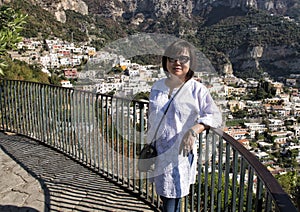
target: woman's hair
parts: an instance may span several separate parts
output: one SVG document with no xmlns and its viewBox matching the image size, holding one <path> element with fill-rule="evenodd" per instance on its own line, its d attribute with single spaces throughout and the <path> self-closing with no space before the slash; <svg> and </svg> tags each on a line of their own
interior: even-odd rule
<svg viewBox="0 0 300 212">
<path fill-rule="evenodd" d="M 162 62 L 163 70 L 167 73 L 168 73 L 167 66 L 167 61 L 169 57 L 175 57 L 179 54 L 186 50 L 189 52 L 190 61 L 190 65 L 188 73 L 186 75 L 186 80 L 187 80 L 191 79 L 194 75 L 194 71 L 196 67 L 196 58 L 194 48 L 191 44 L 183 40 L 179 40 L 174 42 L 169 46 L 168 46 L 162 58 Z"/>
</svg>

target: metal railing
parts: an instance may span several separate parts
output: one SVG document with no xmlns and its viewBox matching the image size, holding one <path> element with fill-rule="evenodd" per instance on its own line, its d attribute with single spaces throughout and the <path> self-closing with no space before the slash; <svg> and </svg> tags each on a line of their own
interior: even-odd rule
<svg viewBox="0 0 300 212">
<path fill-rule="evenodd" d="M 2 130 L 18 133 L 40 141 L 61 151 L 99 173 L 129 189 L 134 193 L 159 208 L 160 202 L 152 183 L 149 182 L 145 173 L 140 173 L 137 169 L 137 161 L 138 154 L 145 141 L 148 103 L 146 102 L 117 97 L 42 84 L 30 82 L 7 80 L 1 80 L 0 89 L 0 104 L 1 126 Z M 288 196 L 268 170 L 253 155 L 234 139 L 219 129 L 211 129 L 209 133 L 203 133 L 199 138 L 198 172 L 196 185 L 191 186 L 190 195 L 184 199 L 184 211 L 296 211 L 295 207 Z"/>
</svg>

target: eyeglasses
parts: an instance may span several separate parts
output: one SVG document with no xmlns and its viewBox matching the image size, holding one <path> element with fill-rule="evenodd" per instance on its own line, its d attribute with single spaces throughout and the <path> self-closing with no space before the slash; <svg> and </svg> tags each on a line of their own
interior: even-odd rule
<svg viewBox="0 0 300 212">
<path fill-rule="evenodd" d="M 176 57 L 173 57 L 175 58 L 169 57 L 168 56 L 168 61 L 172 63 L 176 62 L 174 61 L 179 61 L 180 64 L 184 64 L 188 62 L 190 59 L 190 57 L 186 56 L 180 56 Z"/>
</svg>

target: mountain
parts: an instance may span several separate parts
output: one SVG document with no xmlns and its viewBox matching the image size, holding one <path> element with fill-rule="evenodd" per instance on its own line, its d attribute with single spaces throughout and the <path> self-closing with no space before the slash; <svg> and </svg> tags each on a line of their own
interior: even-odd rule
<svg viewBox="0 0 300 212">
<path fill-rule="evenodd" d="M 15 8 L 19 8 L 29 14 L 28 26 L 24 31 L 24 36 L 28 37 L 37 36 L 45 37 L 52 35 L 68 40 L 73 39 L 79 41 L 89 42 L 99 48 L 112 41 L 121 38 L 140 32 L 151 33 L 164 33 L 171 34 L 189 41 L 199 48 L 211 61 L 217 71 L 221 73 L 233 71 L 238 77 L 260 77 L 263 72 L 267 72 L 276 78 L 299 72 L 300 62 L 299 51 L 300 29 L 298 21 L 300 20 L 299 0 L 187 0 L 183 1 L 179 0 L 81 0 L 2 0 L 2 4 L 8 4 Z"/>
</svg>

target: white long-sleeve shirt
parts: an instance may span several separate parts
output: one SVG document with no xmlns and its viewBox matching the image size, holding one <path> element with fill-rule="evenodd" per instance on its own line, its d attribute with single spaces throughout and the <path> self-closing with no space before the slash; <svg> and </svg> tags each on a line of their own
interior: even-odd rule
<svg viewBox="0 0 300 212">
<path fill-rule="evenodd" d="M 171 103 L 169 108 L 162 122 L 160 122 L 169 102 L 176 93 L 179 88 L 173 90 L 172 97 L 168 98 L 170 88 L 166 86 L 164 78 L 155 83 L 152 87 L 149 100 L 149 126 L 147 134 L 147 143 L 151 142 L 154 138 L 157 127 L 158 129 L 156 136 L 156 148 L 159 156 L 156 158 L 155 170 L 153 174 L 157 194 L 170 198 L 178 198 L 188 195 L 190 184 L 195 182 L 197 158 L 197 150 L 195 144 L 192 153 L 193 161 L 189 161 L 189 157 L 179 154 L 179 148 L 184 134 L 193 126 L 197 123 L 202 123 L 216 128 L 221 126 L 222 118 L 220 111 L 214 102 L 208 90 L 204 85 L 193 79 L 186 82 L 180 91 L 175 97 Z"/>
</svg>

